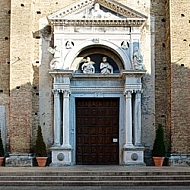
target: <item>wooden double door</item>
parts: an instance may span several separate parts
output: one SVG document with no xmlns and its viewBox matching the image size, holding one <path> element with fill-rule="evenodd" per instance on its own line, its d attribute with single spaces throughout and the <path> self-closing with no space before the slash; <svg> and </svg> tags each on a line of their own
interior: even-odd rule
<svg viewBox="0 0 190 190">
<path fill-rule="evenodd" d="M 86 165 L 115 165 L 119 164 L 119 98 L 77 98 L 76 101 L 76 164 L 81 165 L 79 164 Z"/>
</svg>

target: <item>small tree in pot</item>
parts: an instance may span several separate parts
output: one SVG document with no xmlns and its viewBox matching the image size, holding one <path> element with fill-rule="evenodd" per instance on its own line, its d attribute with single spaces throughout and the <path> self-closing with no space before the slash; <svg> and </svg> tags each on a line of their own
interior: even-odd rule
<svg viewBox="0 0 190 190">
<path fill-rule="evenodd" d="M 4 160 L 4 149 L 1 135 L 1 129 L 0 132 L 0 166 L 3 166 Z"/>
<path fill-rule="evenodd" d="M 156 166 L 162 166 L 165 156 L 165 147 L 164 134 L 164 130 L 162 124 L 158 124 L 158 126 L 156 130 L 156 136 L 153 147 L 152 154 L 155 165 Z"/>
<path fill-rule="evenodd" d="M 36 161 L 37 159 L 38 166 L 43 167 L 46 165 L 47 159 L 47 155 L 45 142 L 44 142 L 42 134 L 41 127 L 42 126 L 38 125 L 37 135 L 35 149 Z"/>
</svg>

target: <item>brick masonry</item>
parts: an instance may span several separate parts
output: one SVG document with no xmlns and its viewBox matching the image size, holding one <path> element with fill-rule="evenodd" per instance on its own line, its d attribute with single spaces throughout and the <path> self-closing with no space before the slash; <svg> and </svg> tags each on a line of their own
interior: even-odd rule
<svg viewBox="0 0 190 190">
<path fill-rule="evenodd" d="M 169 119 L 169 123 L 171 127 L 171 152 L 175 154 L 175 153 L 182 154 L 186 153 L 190 154 L 190 148 L 189 144 L 190 140 L 190 119 L 189 115 L 190 111 L 190 88 L 189 84 L 190 80 L 190 35 L 189 31 L 190 23 L 190 12 L 189 14 L 190 2 L 187 0 L 183 0 L 179 1 L 175 0 L 168 3 L 170 10 L 170 22 L 167 23 L 170 25 L 170 32 L 167 37 L 168 38 L 170 37 L 169 45 L 170 55 L 170 60 L 168 63 L 170 69 L 168 81 L 171 87 L 169 96 L 170 98 L 169 107 L 170 105 Z"/>
<path fill-rule="evenodd" d="M 26 0 L 22 2 L 18 0 L 0 0 L 0 15 L 1 19 L 0 36 L 0 43 L 3 48 L 0 49 L 0 105 L 5 105 L 6 109 L 6 143 L 7 151 L 13 153 L 29 153 L 34 151 L 34 146 L 37 124 L 41 124 L 47 147 L 50 147 L 52 143 L 53 126 L 52 115 L 52 104 L 51 81 L 47 72 L 49 64 L 40 64 L 39 48 L 40 40 L 36 37 L 40 35 L 39 30 L 39 20 L 64 7 L 76 1 L 48 0 L 39 1 L 33 0 Z M 189 13 L 190 3 L 188 0 L 173 1 L 165 0 L 144 0 L 140 1 L 134 0 L 117 0 L 121 3 L 148 16 L 148 21 L 142 30 L 142 41 L 143 55 L 146 61 L 152 63 L 150 68 L 146 69 L 152 71 L 152 75 L 147 74 L 144 78 L 143 83 L 145 91 L 142 98 L 143 102 L 142 122 L 143 126 L 142 137 L 145 146 L 148 152 L 152 147 L 156 127 L 158 123 L 162 123 L 165 127 L 167 147 L 167 151 L 176 154 L 190 154 L 190 119 L 189 115 L 190 111 L 190 90 L 189 86 L 190 78 L 190 37 L 189 33 L 190 17 Z M 151 52 L 144 37 L 151 35 L 151 44 L 153 52 Z M 46 63 L 50 60 L 51 55 L 47 53 L 44 59 Z M 50 41 L 44 41 L 46 47 L 50 46 Z"/>
</svg>

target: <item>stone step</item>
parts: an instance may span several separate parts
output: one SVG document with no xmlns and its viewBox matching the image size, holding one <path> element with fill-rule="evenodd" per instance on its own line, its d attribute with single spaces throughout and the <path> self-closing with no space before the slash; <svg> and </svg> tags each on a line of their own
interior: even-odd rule
<svg viewBox="0 0 190 190">
<path fill-rule="evenodd" d="M 37 167 L 19 168 L 10 168 L 6 167 L 0 169 L 0 186 L 63 186 L 142 186 L 140 185 L 149 186 L 190 186 L 190 168 L 171 168 L 169 167 L 165 168 L 147 167 L 141 168 L 133 167 L 135 168 L 117 167 L 107 167 L 103 166 L 101 167 L 97 166 L 91 167 L 80 167 L 71 167 L 55 168 L 47 167 L 41 168 Z"/>
<path fill-rule="evenodd" d="M 0 181 L 0 186 L 189 186 L 190 184 L 190 180 L 178 180 L 180 181 L 172 180 L 154 181 L 146 181 L 140 180 L 142 181 Z"/>
<path fill-rule="evenodd" d="M 190 180 L 190 175 L 169 176 L 93 176 L 87 175 L 89 176 L 8 176 L 0 176 L 0 181 L 21 181 L 19 180 L 26 181 L 155 181 L 174 180 Z"/>
<path fill-rule="evenodd" d="M 190 169 L 189 172 L 185 171 L 153 171 L 149 172 L 149 171 L 144 172 L 138 171 L 131 172 L 121 171 L 70 171 L 72 172 L 64 171 L 58 171 L 60 172 L 54 171 L 40 171 L 40 168 L 39 170 L 31 171 L 14 171 L 16 172 L 10 171 L 0 171 L 0 176 L 164 176 L 162 175 L 169 176 L 177 176 L 186 175 L 184 176 L 190 175 Z"/>
</svg>

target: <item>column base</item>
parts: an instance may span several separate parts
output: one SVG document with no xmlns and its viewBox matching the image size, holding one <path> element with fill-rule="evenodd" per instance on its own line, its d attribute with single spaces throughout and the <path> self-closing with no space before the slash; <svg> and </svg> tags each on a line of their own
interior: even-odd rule
<svg viewBox="0 0 190 190">
<path fill-rule="evenodd" d="M 72 149 L 70 145 L 69 146 L 51 147 L 50 151 L 51 149 L 52 153 L 52 164 L 51 162 L 50 166 L 55 166 L 59 167 L 64 166 L 68 166 L 72 165 L 71 153 Z"/>
<path fill-rule="evenodd" d="M 135 147 L 137 146 L 131 147 L 132 148 L 126 147 L 124 145 L 123 150 L 123 164 L 127 166 L 136 166 L 136 165 L 140 166 L 138 165 L 142 166 L 146 166 L 145 162 L 144 161 L 144 147 Z"/>
<path fill-rule="evenodd" d="M 34 166 L 34 156 L 33 154 L 29 154 L 25 153 L 27 154 L 10 154 L 9 157 L 6 157 L 5 162 L 5 166 L 8 167 L 30 167 Z"/>
</svg>

